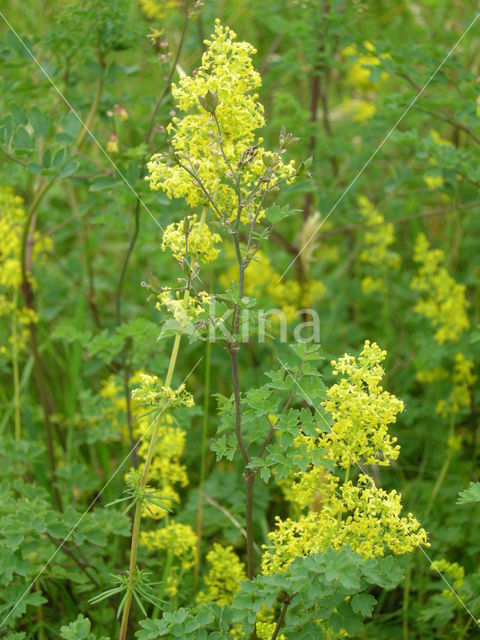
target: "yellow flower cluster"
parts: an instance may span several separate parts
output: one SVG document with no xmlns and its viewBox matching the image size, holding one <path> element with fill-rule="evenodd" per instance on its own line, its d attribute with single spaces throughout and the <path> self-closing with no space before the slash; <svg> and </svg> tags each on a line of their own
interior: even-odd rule
<svg viewBox="0 0 480 640">
<path fill-rule="evenodd" d="M 200 292 L 197 296 L 185 295 L 178 291 L 174 292 L 170 290 L 166 290 L 158 295 L 158 301 L 156 305 L 157 310 L 161 310 L 162 306 L 165 307 L 172 317 L 181 327 L 185 327 L 195 321 L 198 316 L 206 310 L 206 306 L 210 303 L 210 297 L 208 293 L 204 291 Z"/>
<path fill-rule="evenodd" d="M 33 311 L 21 307 L 19 303 L 19 291 L 22 279 L 21 266 L 21 238 L 26 219 L 22 198 L 16 195 L 11 187 L 0 187 L 0 319 L 11 327 L 15 327 L 15 331 L 9 331 L 10 341 L 15 339 L 17 351 L 24 348 L 27 340 L 28 333 L 27 326 L 38 319 Z M 34 239 L 34 260 L 51 247 L 51 240 L 36 233 Z M 0 344 L 0 355 L 8 355 L 8 350 L 6 344 Z M 35 285 L 34 281 L 30 284 Z"/>
<path fill-rule="evenodd" d="M 180 6 L 181 2 L 180 0 L 138 0 L 143 13 L 147 19 L 164 19 L 169 13 L 171 11 Z"/>
<path fill-rule="evenodd" d="M 377 464 L 387 466 L 390 460 L 396 460 L 399 454 L 399 447 L 396 443 L 396 438 L 389 435 L 388 425 L 395 423 L 397 414 L 403 411 L 404 405 L 402 401 L 383 389 L 380 385 L 384 372 L 381 364 L 386 356 L 386 351 L 382 351 L 377 344 L 366 341 L 363 350 L 358 358 L 346 354 L 337 361 L 332 362 L 334 376 L 343 375 L 342 379 L 328 390 L 327 400 L 323 402 L 324 409 L 330 413 L 333 419 L 333 425 L 328 433 L 319 435 L 319 444 L 327 449 L 327 456 L 340 467 L 347 468 L 358 463 Z"/>
<path fill-rule="evenodd" d="M 170 570 L 166 583 L 166 592 L 170 597 L 175 597 L 184 572 L 191 570 L 195 565 L 197 561 L 197 536 L 195 531 L 188 525 L 172 522 L 161 528 L 158 528 L 152 531 L 143 531 L 140 535 L 140 544 L 153 553 L 160 551 L 165 551 L 172 557 L 173 565 Z"/>
<path fill-rule="evenodd" d="M 188 525 L 175 522 L 171 522 L 165 526 L 151 531 L 141 533 L 141 544 L 151 551 L 164 550 L 172 552 L 174 557 L 185 571 L 189 570 L 196 564 L 197 558 L 197 536 L 194 530 Z"/>
<path fill-rule="evenodd" d="M 270 640 L 276 627 L 275 616 L 275 612 L 273 608 L 269 608 L 264 606 L 257 615 L 256 624 L 257 637 L 261 640 Z M 280 633 L 277 637 L 280 640 L 286 640 L 285 635 Z"/>
<path fill-rule="evenodd" d="M 401 516 L 402 509 L 401 496 L 395 491 L 387 492 L 374 486 L 370 478 L 361 474 L 356 485 L 349 481 L 340 486 L 337 476 L 329 475 L 322 489 L 324 496 L 323 507 L 318 511 L 310 511 L 297 520 L 276 518 L 276 529 L 268 534 L 270 545 L 266 547 L 262 562 L 262 571 L 267 574 L 275 573 L 284 569 L 297 557 L 323 552 L 330 546 L 338 550 L 347 545 L 364 557 L 381 557 L 388 551 L 398 555 L 410 552 L 420 544 L 427 544 L 426 534 L 412 514 Z"/>
<path fill-rule="evenodd" d="M 139 373 L 139 386 L 134 389 L 132 393 L 132 399 L 142 405 L 163 406 L 165 405 L 171 408 L 178 406 L 185 406 L 190 407 L 194 405 L 193 397 L 186 389 L 185 384 L 181 384 L 176 391 L 170 387 L 164 386 L 158 376 L 144 373 Z"/>
<path fill-rule="evenodd" d="M 349 64 L 346 81 L 359 95 L 353 99 L 348 97 L 341 103 L 341 108 L 347 115 L 351 115 L 354 120 L 360 122 L 366 121 L 373 117 L 377 110 L 375 102 L 372 95 L 372 91 L 378 83 L 373 81 L 370 67 L 376 67 L 382 65 L 382 60 L 388 57 L 387 53 L 380 56 L 376 55 L 376 51 L 375 47 L 372 43 L 367 41 L 363 45 L 366 51 L 364 53 L 360 53 L 356 45 L 350 45 L 344 48 L 342 54 Z M 380 76 L 380 82 L 384 82 L 389 75 L 383 70 Z"/>
<path fill-rule="evenodd" d="M 395 439 L 388 434 L 388 425 L 394 423 L 397 415 L 403 408 L 403 403 L 380 386 L 384 371 L 381 365 L 386 355 L 376 344 L 367 341 L 358 359 L 347 355 L 333 362 L 334 374 L 344 376 L 341 381 L 331 387 L 323 406 L 332 415 L 333 424 L 329 433 L 319 433 L 317 438 L 300 435 L 307 448 L 319 447 L 326 450 L 335 468 L 346 468 L 346 480 L 341 484 L 337 476 L 320 466 L 311 465 L 306 471 L 296 473 L 287 496 L 301 510 L 309 509 L 296 520 L 289 518 L 283 521 L 277 517 L 275 530 L 268 534 L 270 544 L 266 547 L 262 562 L 263 572 L 269 574 L 284 570 L 296 557 L 324 551 L 331 545 L 338 550 L 347 545 L 364 557 L 378 557 L 389 551 L 395 554 L 409 553 L 419 544 L 428 543 L 426 534 L 412 514 L 402 515 L 401 496 L 395 491 L 388 492 L 376 487 L 372 479 L 362 473 L 355 484 L 348 479 L 351 466 L 363 463 L 387 465 L 389 459 L 396 459 L 400 453 Z"/>
<path fill-rule="evenodd" d="M 439 188 L 443 186 L 444 182 L 442 175 L 433 175 L 427 173 L 423 178 L 429 189 L 434 190 Z M 433 130 L 430 132 L 430 136 L 437 146 L 439 155 L 442 151 L 442 148 L 449 147 L 453 146 L 451 142 L 441 137 L 437 131 Z M 429 157 L 429 164 L 435 166 L 439 164 L 437 159 L 433 157 Z"/>
<path fill-rule="evenodd" d="M 167 507 L 172 507 L 180 502 L 178 488 L 187 486 L 188 480 L 186 467 L 181 462 L 186 442 L 186 434 L 184 430 L 176 426 L 171 415 L 167 411 L 158 418 L 160 422 L 160 430 L 149 472 L 149 480 L 155 488 L 155 492 L 163 497 L 158 500 Z M 101 408 L 100 415 L 92 419 L 89 423 L 101 422 L 111 425 L 111 431 L 114 437 L 128 438 L 128 432 L 126 424 L 126 404 L 123 387 L 113 375 L 102 382 L 100 396 L 110 404 Z M 144 460 L 147 454 L 153 419 L 152 415 L 145 415 L 146 411 L 142 401 L 133 397 L 131 406 L 133 435 L 136 441 L 143 437 L 137 451 L 140 459 Z M 165 510 L 152 503 L 148 503 L 144 510 L 144 516 L 159 519 L 163 518 L 168 514 Z M 155 376 L 150 376 L 139 370 L 131 378 L 131 385 L 140 385 L 146 380 L 157 384 Z"/>
<path fill-rule="evenodd" d="M 201 603 L 206 602 L 214 602 L 221 606 L 230 604 L 234 596 L 239 590 L 241 581 L 246 578 L 245 569 L 238 557 L 231 546 L 224 547 L 216 542 L 207 555 L 207 561 L 210 566 L 208 571 L 204 579 L 205 591 L 200 591 L 197 597 L 197 602 Z"/>
<path fill-rule="evenodd" d="M 188 483 L 187 468 L 180 462 L 185 448 L 186 436 L 185 431 L 175 426 L 171 417 L 167 415 L 161 423 L 160 431 L 155 448 L 155 453 L 150 466 L 149 473 L 150 481 L 154 483 L 160 497 L 159 501 L 167 507 L 171 508 L 181 500 L 176 487 L 185 487 Z M 151 517 L 157 520 L 164 518 L 167 514 L 166 510 L 150 502 L 144 510 L 144 516 Z M 134 438 L 140 438 L 150 428 L 151 424 L 148 419 L 141 418 L 134 429 Z M 148 439 L 143 439 L 138 451 L 139 459 L 146 459 L 149 444 Z"/>
<path fill-rule="evenodd" d="M 381 60 L 376 53 L 376 49 L 372 42 L 366 41 L 363 45 L 366 50 L 364 53 L 359 53 L 357 46 L 353 44 L 348 46 L 343 49 L 342 53 L 344 57 L 351 62 L 347 75 L 347 81 L 350 86 L 360 89 L 368 89 L 375 86 L 371 78 L 371 71 L 369 67 L 381 66 Z M 389 76 L 384 70 L 379 79 L 384 80 Z M 381 57 L 386 58 L 385 54 Z"/>
<path fill-rule="evenodd" d="M 399 270 L 401 263 L 400 255 L 390 250 L 395 238 L 394 227 L 392 223 L 386 223 L 382 214 L 378 211 L 370 200 L 364 196 L 360 196 L 357 201 L 360 212 L 367 225 L 367 230 L 364 235 L 364 247 L 359 256 L 361 262 L 376 271 L 380 270 L 380 276 L 369 274 L 362 278 L 361 284 L 363 292 L 370 293 L 386 290 L 385 276 L 388 269 Z"/>
<path fill-rule="evenodd" d="M 431 384 L 436 381 L 444 379 L 448 377 L 447 371 L 441 366 L 438 366 L 432 369 L 423 369 L 417 372 L 416 377 L 418 381 L 423 384 Z"/>
<path fill-rule="evenodd" d="M 452 389 L 447 399 L 442 399 L 437 403 L 436 412 L 444 417 L 458 413 L 459 409 L 469 407 L 471 402 L 471 389 L 478 377 L 474 374 L 474 362 L 468 359 L 461 353 L 457 353 L 455 356 L 453 373 L 452 378 Z"/>
<path fill-rule="evenodd" d="M 468 329 L 470 325 L 466 310 L 468 305 L 465 286 L 456 283 L 444 265 L 445 255 L 443 251 L 438 249 L 432 249 L 425 235 L 421 233 L 416 239 L 414 251 L 414 260 L 419 265 L 417 273 L 412 280 L 411 287 L 423 295 L 416 304 L 414 310 L 429 320 L 435 330 L 434 338 L 439 344 L 457 340 L 464 330 Z"/>
<path fill-rule="evenodd" d="M 177 261 L 190 260 L 197 260 L 205 264 L 214 261 L 217 257 L 220 251 L 214 246 L 222 240 L 219 234 L 210 232 L 207 224 L 203 221 L 197 222 L 197 217 L 195 213 L 193 216 L 187 216 L 185 221 L 170 224 L 164 231 L 162 243 L 162 250 L 169 249 Z"/>
<path fill-rule="evenodd" d="M 249 264 L 245 279 L 245 295 L 259 298 L 266 295 L 277 308 L 281 310 L 288 323 L 298 318 L 298 309 L 310 307 L 321 299 L 325 292 L 325 287 L 321 281 L 315 280 L 310 280 L 302 287 L 296 279 L 285 279 L 280 281 L 280 275 L 274 268 L 269 257 L 258 250 L 253 261 Z M 237 265 L 232 265 L 225 273 L 220 276 L 220 283 L 226 288 L 230 287 L 237 276 Z"/>
<path fill-rule="evenodd" d="M 448 577 L 449 581 L 457 592 L 461 591 L 464 585 L 465 571 L 463 567 L 456 562 L 452 563 L 449 562 L 445 559 L 441 559 L 431 563 L 432 570 Z M 448 598 L 454 599 L 455 596 L 451 589 L 446 588 L 442 591 L 442 595 Z"/>
<path fill-rule="evenodd" d="M 217 19 L 214 34 L 205 43 L 207 48 L 202 58 L 202 63 L 195 75 L 182 77 L 179 84 L 172 86 L 172 93 L 178 108 L 186 115 L 174 118 L 168 129 L 171 136 L 171 148 L 176 157 L 174 162 L 167 161 L 163 155 L 154 155 L 148 164 L 149 174 L 146 178 L 154 190 L 163 189 L 169 197 L 184 198 L 190 207 L 206 204 L 209 197 L 215 200 L 217 212 L 224 218 L 232 219 L 236 216 L 237 198 L 236 187 L 232 186 L 233 172 L 241 172 L 241 192 L 246 199 L 255 186 L 257 197 L 268 187 L 266 183 L 257 184 L 269 164 L 271 170 L 268 186 L 273 187 L 279 180 L 293 177 L 295 170 L 291 164 L 285 165 L 278 154 L 267 152 L 260 146 L 262 139 L 255 140 L 255 131 L 264 125 L 263 108 L 255 91 L 261 84 L 260 76 L 253 66 L 251 57 L 256 51 L 249 43 L 236 41 L 236 34 Z M 244 209 L 244 222 L 253 214 L 254 199 Z"/>
<path fill-rule="evenodd" d="M 111 430 L 112 434 L 127 435 L 125 422 L 126 410 L 126 404 L 124 392 L 115 374 L 111 374 L 109 377 L 101 381 L 100 397 L 107 402 L 101 408 L 100 415 L 91 419 L 89 423 L 91 426 L 93 422 L 102 422 L 111 426 Z"/>
<path fill-rule="evenodd" d="M 347 114 L 345 115 L 351 116 L 354 121 L 359 122 L 363 122 L 367 121 L 373 117 L 377 110 L 375 103 L 373 101 L 369 101 L 362 98 L 350 99 L 352 98 L 345 98 L 341 104 L 341 110 Z"/>
</svg>

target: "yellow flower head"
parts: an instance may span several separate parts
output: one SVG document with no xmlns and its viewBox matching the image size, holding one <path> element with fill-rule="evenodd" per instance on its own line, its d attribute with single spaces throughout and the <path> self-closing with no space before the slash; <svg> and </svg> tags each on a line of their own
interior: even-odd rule
<svg viewBox="0 0 480 640">
<path fill-rule="evenodd" d="M 196 564 L 197 558 L 197 537 L 195 532 L 190 526 L 175 522 L 171 522 L 164 527 L 141 533 L 140 538 L 140 544 L 153 552 L 164 550 L 173 554 L 174 558 L 184 571 L 188 571 Z"/>
<path fill-rule="evenodd" d="M 171 152 L 169 160 L 162 155 L 154 155 L 148 165 L 149 174 L 147 178 L 153 190 L 162 189 L 169 197 L 182 198 L 192 207 L 214 200 L 216 214 L 225 219 L 233 219 L 236 215 L 238 188 L 245 197 L 268 170 L 268 185 L 272 188 L 279 180 L 293 177 L 295 171 L 292 165 L 284 165 L 279 154 L 266 151 L 260 145 L 262 139 L 256 139 L 256 131 L 264 125 L 263 108 L 255 91 L 261 84 L 261 77 L 252 65 L 252 56 L 256 51 L 249 43 L 237 41 L 235 33 L 217 20 L 211 38 L 205 41 L 207 49 L 203 55 L 201 66 L 194 75 L 182 77 L 178 84 L 172 86 L 172 93 L 178 108 L 184 115 L 173 119 L 168 129 L 171 136 Z M 244 209 L 243 220 L 247 221 L 255 212 L 255 198 Z M 268 186 L 262 182 L 256 192 L 257 199 Z M 241 174 L 240 185 L 234 185 L 234 174 Z"/>
<path fill-rule="evenodd" d="M 414 251 L 414 260 L 418 265 L 418 271 L 412 280 L 411 287 L 422 294 L 414 309 L 418 313 L 422 315 L 429 320 L 435 330 L 434 339 L 440 344 L 450 341 L 456 341 L 460 336 L 470 325 L 467 312 L 466 288 L 455 281 L 444 265 L 445 261 L 445 253 L 438 249 L 432 249 L 425 235 L 421 232 L 416 240 Z"/>
<path fill-rule="evenodd" d="M 432 571 L 443 576 L 445 574 L 457 592 L 461 591 L 464 585 L 465 571 L 463 567 L 456 562 L 452 563 L 448 562 L 446 559 L 441 559 L 431 563 L 431 567 Z M 447 588 L 442 591 L 442 595 L 448 598 L 454 599 L 455 595 L 450 588 Z"/>
<path fill-rule="evenodd" d="M 15 341 L 17 351 L 25 347 L 28 337 L 28 324 L 38 321 L 34 311 L 21 307 L 20 301 L 19 290 L 22 279 L 21 257 L 22 247 L 21 239 L 26 217 L 22 198 L 16 195 L 11 187 L 0 187 L 0 318 L 1 324 L 9 327 L 9 338 L 5 337 L 5 343 Z M 51 239 L 36 232 L 34 236 L 33 253 L 34 262 L 38 262 L 38 258 L 42 256 L 52 245 Z M 5 345 L 0 344 L 0 355 L 9 355 L 9 351 Z M 30 284 L 35 287 L 35 279 L 30 276 Z"/>
<path fill-rule="evenodd" d="M 347 75 L 347 83 L 353 87 L 361 90 L 370 89 L 376 85 L 372 80 L 370 67 L 381 66 L 381 58 L 376 55 L 376 50 L 374 45 L 367 41 L 362 44 L 367 51 L 363 53 L 359 53 L 357 46 L 355 44 L 345 47 L 342 53 L 345 58 L 350 61 L 350 66 Z M 389 76 L 384 70 L 379 78 L 382 82 Z M 380 57 L 386 58 L 388 54 L 384 54 Z"/>
<path fill-rule="evenodd" d="M 186 327 L 195 321 L 198 316 L 206 310 L 207 306 L 210 302 L 210 296 L 206 291 L 199 292 L 198 296 L 186 295 L 178 291 L 174 292 L 170 290 L 166 290 L 158 295 L 158 300 L 156 307 L 159 311 L 163 306 L 177 323 L 182 327 Z"/>
<path fill-rule="evenodd" d="M 169 249 L 175 258 L 179 261 L 187 260 L 191 261 L 196 259 L 203 263 L 209 263 L 216 259 L 219 253 L 219 249 L 215 248 L 215 244 L 217 244 L 221 241 L 221 237 L 216 233 L 212 233 L 209 229 L 205 221 L 197 222 L 197 217 L 195 213 L 193 216 L 189 216 L 183 221 L 171 224 L 165 229 L 162 242 L 162 250 Z"/>
<path fill-rule="evenodd" d="M 238 557 L 231 546 L 224 547 L 216 542 L 207 555 L 207 561 L 209 565 L 209 569 L 204 579 L 205 591 L 200 591 L 197 597 L 197 602 L 214 602 L 221 606 L 231 603 L 234 596 L 239 590 L 241 581 L 246 578 L 245 569 Z"/>
<path fill-rule="evenodd" d="M 356 485 L 349 481 L 341 485 L 334 475 L 323 481 L 324 500 L 320 509 L 316 511 L 310 511 L 296 520 L 290 518 L 286 520 L 276 519 L 276 529 L 268 534 L 270 544 L 264 547 L 265 551 L 262 561 L 263 572 L 269 574 L 281 571 L 290 565 L 295 558 L 326 551 L 331 546 L 338 550 L 347 545 L 364 557 L 381 557 L 388 551 L 397 555 L 401 555 L 412 551 L 420 544 L 427 544 L 427 535 L 412 514 L 402 515 L 401 497 L 396 491 L 387 492 L 376 487 L 370 478 L 361 474 Z"/>
<path fill-rule="evenodd" d="M 360 254 L 360 262 L 367 266 L 370 271 L 362 280 L 362 290 L 367 293 L 385 290 L 385 276 L 388 269 L 399 270 L 401 261 L 400 256 L 390 249 L 395 239 L 394 227 L 392 223 L 386 223 L 382 214 L 378 211 L 370 200 L 364 196 L 360 196 L 357 201 L 360 211 L 367 225 L 364 237 L 364 248 Z"/>
<path fill-rule="evenodd" d="M 185 406 L 190 407 L 194 405 L 193 397 L 186 389 L 185 384 L 180 385 L 176 391 L 170 387 L 164 386 L 158 376 L 141 373 L 140 376 L 140 384 L 132 391 L 132 399 L 141 405 L 166 406 L 172 408 L 176 406 Z"/>
<path fill-rule="evenodd" d="M 461 408 L 468 408 L 471 403 L 471 391 L 473 384 L 477 381 L 477 376 L 473 373 L 475 365 L 473 361 L 468 359 L 461 353 L 457 353 L 455 356 L 452 380 L 452 388 L 448 397 L 440 400 L 437 405 L 436 412 L 444 417 L 457 414 Z"/>
<path fill-rule="evenodd" d="M 303 511 L 309 509 L 297 519 L 290 518 L 283 520 L 277 517 L 275 530 L 268 534 L 270 544 L 264 547 L 262 566 L 263 572 L 268 574 L 283 571 L 295 558 L 325 551 L 330 546 L 338 550 L 347 545 L 364 557 L 381 557 L 388 551 L 395 554 L 402 554 L 412 551 L 418 544 L 427 544 L 427 535 L 412 514 L 402 515 L 401 496 L 395 491 L 388 492 L 376 487 L 372 479 L 361 472 L 356 484 L 346 478 L 344 482 L 320 466 L 311 465 L 305 472 L 295 473 L 287 498 Z M 384 372 L 381 364 L 386 354 L 374 343 L 367 341 L 360 356 L 356 358 L 346 355 L 333 363 L 335 374 L 345 376 L 330 389 L 324 406 L 332 415 L 334 421 L 330 434 L 320 434 L 318 438 L 303 435 L 299 436 L 309 449 L 319 447 L 328 451 L 325 455 L 333 460 L 335 466 L 349 469 L 352 464 L 360 466 L 360 461 L 384 465 L 398 456 L 399 448 L 388 434 L 387 425 L 394 422 L 404 403 L 383 390 L 380 384 Z"/>
<path fill-rule="evenodd" d="M 320 435 L 320 445 L 326 448 L 329 456 L 337 465 L 345 468 L 358 463 L 388 465 L 390 460 L 395 460 L 400 453 L 395 437 L 389 436 L 388 425 L 395 423 L 397 414 L 403 410 L 403 402 L 383 389 L 380 385 L 384 372 L 381 364 L 386 356 L 386 352 L 381 350 L 377 344 L 366 341 L 360 356 L 356 358 L 346 354 L 337 361 L 333 361 L 334 374 L 343 378 L 329 389 L 323 407 L 332 415 L 333 423 L 330 433 Z"/>
<path fill-rule="evenodd" d="M 142 11 L 147 19 L 164 19 L 173 10 L 181 5 L 181 0 L 138 0 Z"/>
</svg>

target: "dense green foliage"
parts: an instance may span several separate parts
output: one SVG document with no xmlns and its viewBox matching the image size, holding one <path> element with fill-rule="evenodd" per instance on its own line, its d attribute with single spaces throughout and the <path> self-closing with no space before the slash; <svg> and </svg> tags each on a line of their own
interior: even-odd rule
<svg viewBox="0 0 480 640">
<path fill-rule="evenodd" d="M 475 2 L 362 0 L 188 2 L 159 0 L 2 1 L 0 21 L 0 636 L 14 640 L 62 638 L 70 640 L 185 638 L 288 638 L 474 638 L 480 630 L 479 505 L 480 222 L 478 218 L 480 175 L 480 45 Z M 217 18 L 253 47 L 231 45 Z M 257 310 L 280 310 L 286 320 L 264 324 Z M 318 313 L 319 332 L 303 343 Z M 211 300 L 224 322 L 210 322 Z"/>
</svg>

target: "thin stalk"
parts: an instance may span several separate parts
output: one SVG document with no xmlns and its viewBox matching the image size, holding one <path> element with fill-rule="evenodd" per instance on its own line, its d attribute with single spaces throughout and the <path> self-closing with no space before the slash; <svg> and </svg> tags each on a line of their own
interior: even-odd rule
<svg viewBox="0 0 480 640">
<path fill-rule="evenodd" d="M 349 480 L 350 469 L 350 465 L 349 464 L 346 468 L 345 475 L 344 484 L 346 484 Z M 342 511 L 340 511 L 338 515 L 338 523 L 340 526 L 342 519 Z"/>
<path fill-rule="evenodd" d="M 17 316 L 16 312 L 17 308 L 18 292 L 15 290 L 12 320 L 12 358 L 13 376 L 14 398 L 14 430 L 15 440 L 20 440 L 21 435 L 20 388 L 18 354 L 18 341 L 17 320 Z"/>
<path fill-rule="evenodd" d="M 428 516 L 433 506 L 442 485 L 452 460 L 454 456 L 454 452 L 453 448 L 450 448 L 441 469 L 431 493 L 430 498 L 425 511 L 425 517 Z M 451 435 L 455 434 L 454 433 L 454 416 L 452 415 L 450 430 Z"/>
<path fill-rule="evenodd" d="M 82 127 L 75 144 L 73 148 L 73 152 L 79 150 L 83 143 L 87 134 L 91 129 L 92 124 L 98 108 L 103 88 L 104 78 L 102 73 L 101 77 L 98 79 L 96 89 L 93 100 L 85 121 L 85 126 Z M 101 58 L 100 63 L 103 68 L 104 64 Z"/>
<path fill-rule="evenodd" d="M 203 526 L 203 494 L 205 475 L 206 452 L 208 429 L 209 408 L 211 351 L 211 342 L 207 340 L 206 349 L 205 372 L 204 405 L 203 409 L 201 448 L 200 475 L 197 513 L 196 522 L 197 546 L 197 561 L 195 567 L 194 579 L 195 583 L 195 591 L 197 590 L 201 561 L 202 540 Z"/>
<path fill-rule="evenodd" d="M 431 493 L 430 498 L 425 511 L 425 517 L 428 516 L 433 506 L 440 489 L 442 485 L 451 462 L 453 457 L 453 451 L 450 451 L 447 456 L 443 464 L 438 477 Z"/>
<path fill-rule="evenodd" d="M 403 598 L 402 609 L 402 615 L 403 621 L 402 625 L 403 631 L 403 640 L 408 640 L 409 634 L 409 619 L 408 615 L 409 605 L 410 590 L 411 576 L 411 568 L 409 568 L 406 577 L 405 581 Z"/>
<path fill-rule="evenodd" d="M 291 598 L 287 598 L 283 604 L 277 623 L 273 632 L 270 640 L 276 640 L 281 629 L 283 625 L 288 607 L 291 601 Z"/>
<path fill-rule="evenodd" d="M 150 145 L 153 135 L 155 119 L 159 108 L 162 102 L 170 88 L 173 76 L 178 63 L 185 40 L 189 16 L 188 7 L 188 2 L 186 2 L 184 9 L 185 15 L 181 34 L 179 44 L 177 48 L 174 60 L 162 90 L 158 97 L 158 98 L 152 111 L 145 138 L 146 143 Z"/>
<path fill-rule="evenodd" d="M 140 530 L 142 511 L 142 503 L 137 501 L 135 512 L 132 534 L 127 592 L 124 608 L 123 609 L 119 640 L 125 640 L 127 632 L 130 611 L 133 597 L 136 563 Z M 139 485 L 139 492 L 146 487 L 149 469 L 154 453 L 160 426 L 159 415 L 155 421 L 153 430 Z M 169 387 L 172 379 L 177 359 L 181 337 L 181 333 L 175 336 L 164 386 Z"/>
<path fill-rule="evenodd" d="M 179 44 L 176 53 L 175 58 L 163 88 L 159 95 L 152 111 L 147 129 L 144 138 L 145 143 L 149 144 L 153 136 L 155 117 L 162 102 L 170 88 L 172 79 L 184 44 L 188 21 L 189 16 L 188 11 L 188 3 L 185 3 L 185 17 Z M 140 229 L 140 199 L 137 198 L 134 214 L 134 228 L 122 266 L 116 296 L 115 316 L 117 325 L 121 325 L 121 306 L 122 294 L 126 275 L 129 263 L 137 241 Z M 129 379 L 130 381 L 130 372 L 128 366 L 128 354 L 130 347 L 130 343 L 127 343 L 122 355 L 123 359 L 122 365 L 124 370 L 124 388 L 128 431 L 131 442 L 133 445 L 133 427 L 132 423 Z M 135 469 L 138 462 L 136 449 L 132 448 L 132 463 Z M 141 159 L 140 174 L 142 178 L 144 176 L 146 156 Z"/>
</svg>

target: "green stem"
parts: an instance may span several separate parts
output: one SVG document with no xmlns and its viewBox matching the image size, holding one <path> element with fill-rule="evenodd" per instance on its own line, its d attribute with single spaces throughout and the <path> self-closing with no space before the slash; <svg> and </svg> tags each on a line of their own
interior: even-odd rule
<svg viewBox="0 0 480 640">
<path fill-rule="evenodd" d="M 133 597 L 136 563 L 140 530 L 142 511 L 142 505 L 141 501 L 137 501 L 133 525 L 129 567 L 129 573 L 127 591 L 127 595 L 123 609 L 119 640 L 125 640 L 127 632 L 129 616 Z M 153 430 L 139 485 L 139 491 L 143 490 L 147 484 L 149 468 L 154 454 L 160 426 L 159 415 L 155 421 Z M 181 337 L 181 334 L 176 334 L 165 381 L 166 388 L 170 386 L 178 354 Z"/>
<path fill-rule="evenodd" d="M 14 428 L 15 440 L 20 440 L 21 436 L 21 424 L 20 401 L 20 385 L 19 376 L 18 353 L 18 342 L 17 319 L 17 308 L 18 292 L 15 290 L 12 320 L 12 358 L 13 376 L 14 398 Z"/>
<path fill-rule="evenodd" d="M 74 153 L 79 150 L 83 143 L 87 134 L 91 129 L 92 124 L 98 108 L 103 88 L 104 78 L 102 73 L 101 77 L 98 79 L 95 94 L 89 111 L 85 120 L 85 125 L 81 129 L 72 151 Z M 101 66 L 104 67 L 104 63 L 102 59 L 100 59 Z"/>
<path fill-rule="evenodd" d="M 442 466 L 440 473 L 432 490 L 428 504 L 425 511 L 425 517 L 428 516 L 433 506 L 440 489 L 442 485 L 451 462 L 453 457 L 453 451 L 450 451 Z"/>
<path fill-rule="evenodd" d="M 454 455 L 454 451 L 451 447 L 443 464 L 432 491 L 430 495 L 430 498 L 425 511 L 425 517 L 428 516 L 439 492 L 444 480 L 449 467 Z M 454 414 L 452 414 L 450 429 L 450 433 L 453 437 L 454 434 L 455 420 Z"/>
<path fill-rule="evenodd" d="M 350 465 L 349 464 L 346 468 L 345 473 L 344 485 L 349 481 L 350 467 Z M 342 520 L 342 511 L 340 511 L 338 515 L 338 525 L 340 525 Z"/>
<path fill-rule="evenodd" d="M 410 585 L 411 581 L 411 568 L 409 568 L 406 576 L 404 588 L 404 592 L 402 605 L 403 631 L 403 640 L 408 640 L 409 630 L 408 610 L 409 608 Z"/>
<path fill-rule="evenodd" d="M 159 108 L 168 91 L 170 90 L 172 79 L 182 51 L 185 39 L 189 17 L 188 6 L 188 2 L 186 2 L 184 7 L 185 15 L 181 34 L 179 44 L 176 51 L 175 57 L 162 91 L 159 95 L 152 112 L 145 138 L 146 144 L 150 144 L 153 136 L 155 119 Z"/>
<path fill-rule="evenodd" d="M 197 588 L 201 561 L 202 541 L 203 519 L 203 494 L 205 475 L 206 452 L 208 429 L 209 406 L 210 386 L 211 343 L 209 340 L 206 345 L 205 381 L 204 400 L 204 406 L 202 426 L 201 452 L 200 467 L 200 474 L 197 515 L 196 522 L 197 544 L 197 559 L 194 576 L 195 586 L 195 591 Z"/>
</svg>

